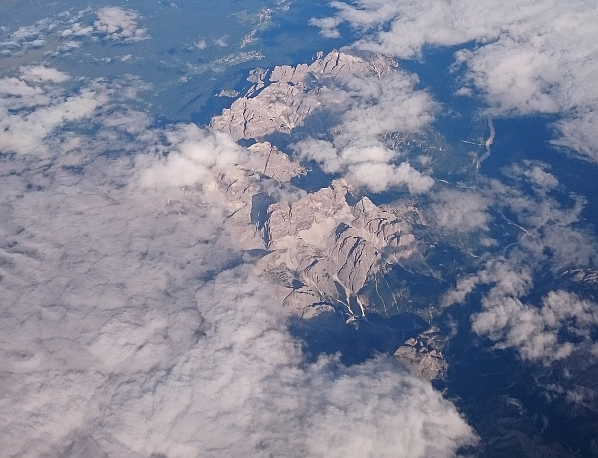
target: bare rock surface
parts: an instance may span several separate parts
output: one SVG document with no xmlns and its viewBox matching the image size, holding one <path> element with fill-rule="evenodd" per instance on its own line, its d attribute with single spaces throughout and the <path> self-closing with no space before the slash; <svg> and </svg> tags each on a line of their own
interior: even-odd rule
<svg viewBox="0 0 598 458">
<path fill-rule="evenodd" d="M 442 345 L 437 337 L 438 331 L 435 327 L 430 329 L 421 334 L 417 337 L 408 339 L 405 344 L 398 348 L 394 354 L 397 359 L 407 367 L 410 372 L 417 376 L 430 380 L 442 377 L 446 372 L 448 366 L 441 352 Z"/>
<path fill-rule="evenodd" d="M 271 178 L 280 182 L 288 182 L 294 177 L 305 173 L 304 169 L 299 163 L 291 161 L 287 155 L 268 142 L 258 142 L 248 147 L 248 151 L 252 154 L 254 165 L 253 169 L 263 175 Z"/>
<path fill-rule="evenodd" d="M 345 74 L 375 74 L 380 75 L 389 71 L 392 66 L 391 61 L 378 56 L 369 61 L 343 52 L 333 51 L 326 55 L 319 53 L 315 61 L 309 65 L 301 64 L 294 67 L 288 66 L 277 66 L 269 73 L 262 69 L 255 69 L 247 80 L 253 83 L 245 95 L 235 100 L 229 109 L 225 109 L 221 115 L 213 118 L 211 122 L 211 128 L 230 134 L 235 140 L 252 138 L 259 139 L 275 132 L 288 134 L 295 128 L 302 125 L 307 117 L 317 109 L 334 103 L 333 98 L 327 97 L 330 93 L 336 78 Z"/>
<path fill-rule="evenodd" d="M 396 212 L 381 209 L 364 196 L 353 205 L 349 205 L 346 197 L 350 190 L 344 181 L 336 180 L 331 185 L 290 204 L 281 202 L 274 203 L 268 208 L 269 216 L 264 228 L 264 237 L 270 254 L 262 259 L 259 267 L 286 294 L 282 294 L 284 303 L 307 314 L 304 308 L 323 304 L 342 307 L 349 316 L 364 316 L 367 306 L 367 298 L 359 294 L 365 283 L 387 266 L 410 257 L 418 253 L 417 241 L 410 231 L 410 225 L 403 216 L 415 212 L 406 205 L 398 205 Z"/>
</svg>

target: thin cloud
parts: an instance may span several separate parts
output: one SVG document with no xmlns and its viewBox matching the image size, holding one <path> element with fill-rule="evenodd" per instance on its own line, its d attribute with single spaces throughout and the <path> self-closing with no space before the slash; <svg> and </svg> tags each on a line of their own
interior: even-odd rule
<svg viewBox="0 0 598 458">
<path fill-rule="evenodd" d="M 482 301 L 483 311 L 472 318 L 472 328 L 476 333 L 490 337 L 495 343 L 495 348 L 515 348 L 524 360 L 540 361 L 547 365 L 554 361 L 568 357 L 578 348 L 591 346 L 591 331 L 598 323 L 597 305 L 590 301 L 581 299 L 573 293 L 558 290 L 550 292 L 542 298 L 541 306 L 524 305 L 517 297 L 496 295 L 492 292 Z M 575 342 L 564 340 L 558 335 L 564 331 L 575 337 Z"/>
<path fill-rule="evenodd" d="M 453 231 L 462 232 L 466 232 L 476 230 L 488 230 L 488 224 L 490 219 L 490 215 L 487 211 L 490 203 L 489 199 L 475 192 L 457 191 L 444 190 L 434 196 L 435 203 L 432 206 L 432 210 L 435 216 L 435 220 L 441 228 Z"/>
</svg>

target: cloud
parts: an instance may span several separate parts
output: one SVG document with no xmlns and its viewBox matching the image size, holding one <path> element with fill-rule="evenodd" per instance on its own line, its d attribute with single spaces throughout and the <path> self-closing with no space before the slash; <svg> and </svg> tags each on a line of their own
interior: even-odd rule
<svg viewBox="0 0 598 458">
<path fill-rule="evenodd" d="M 2 105 L 28 108 L 7 122 L 34 134 L 31 144 L 19 143 L 15 137 L 2 137 L 17 153 L 0 157 L 0 213 L 0 293 L 3 299 L 0 345 L 1 438 L 6 456 L 175 457 L 200 456 L 356 456 L 453 456 L 461 445 L 475 443 L 475 435 L 456 410 L 429 383 L 405 373 L 392 358 L 380 357 L 346 368 L 334 357 L 324 357 L 314 363 L 305 362 L 299 344 L 287 331 L 287 312 L 242 259 L 242 236 L 255 230 L 250 221 L 234 220 L 225 201 L 212 196 L 227 189 L 220 177 L 246 173 L 252 162 L 247 152 L 225 135 L 186 125 L 153 128 L 147 116 L 128 107 L 126 95 L 135 96 L 139 81 L 127 78 L 110 83 L 93 81 L 73 96 L 56 82 L 68 79 L 46 69 L 30 71 L 26 86 L 20 76 L 3 80 Z"/>
<path fill-rule="evenodd" d="M 393 70 L 380 75 L 343 75 L 339 78 L 343 95 L 348 98 L 348 109 L 342 114 L 343 129 L 352 135 L 367 135 L 373 137 L 393 132 L 414 132 L 427 125 L 434 120 L 434 116 L 438 109 L 438 105 L 429 93 L 415 88 L 419 81 L 416 76 L 399 70 Z M 334 91 L 331 97 L 339 97 Z"/>
<path fill-rule="evenodd" d="M 545 114 L 559 114 L 562 118 L 554 123 L 559 135 L 553 140 L 556 145 L 569 147 L 594 160 L 598 160 L 598 138 L 595 127 L 595 114 L 598 109 L 598 87 L 593 76 L 598 70 L 598 31 L 594 25 L 598 19 L 598 9 L 580 0 L 566 3 L 549 0 L 509 0 L 491 8 L 471 0 L 461 0 L 453 2 L 388 2 L 380 0 L 360 0 L 352 4 L 334 1 L 331 5 L 338 10 L 334 18 L 314 20 L 313 24 L 321 27 L 325 35 L 333 36 L 337 33 L 336 25 L 345 22 L 362 33 L 362 38 L 354 45 L 358 48 L 408 59 L 420 56 L 424 46 L 465 46 L 476 42 L 475 48 L 458 50 L 455 54 L 456 63 L 466 66 L 466 81 L 484 95 L 490 115 L 498 116 Z"/>
<path fill-rule="evenodd" d="M 81 42 L 85 37 L 102 38 L 109 41 L 124 43 L 132 43 L 142 41 L 150 38 L 146 28 L 139 27 L 138 23 L 140 16 L 137 11 L 113 6 L 108 6 L 97 9 L 87 8 L 80 10 L 69 10 L 54 14 L 49 18 L 45 18 L 32 25 L 20 27 L 16 30 L 12 31 L 7 27 L 0 29 L 0 55 L 7 57 L 18 57 L 32 50 L 44 50 L 44 56 L 55 57 L 69 53 L 81 46 Z M 15 66 L 21 64 L 20 59 Z"/>
<path fill-rule="evenodd" d="M 549 292 L 542 300 L 541 306 L 524 305 L 518 298 L 496 296 L 491 293 L 482 303 L 484 310 L 472 318 L 472 329 L 480 335 L 486 335 L 495 342 L 495 348 L 515 348 L 523 359 L 540 361 L 546 364 L 570 356 L 578 347 L 587 346 L 592 343 L 590 332 L 598 323 L 598 313 L 596 304 L 579 298 L 575 294 L 560 290 Z M 564 340 L 559 334 L 565 331 L 573 336 L 574 341 Z"/>
<path fill-rule="evenodd" d="M 437 230 L 439 238 L 481 230 L 491 237 L 497 237 L 500 242 L 489 240 L 482 234 L 477 233 L 481 245 L 474 248 L 478 255 L 489 256 L 503 256 L 508 249 L 516 247 L 526 253 L 525 256 L 535 269 L 538 265 L 549 266 L 554 273 L 573 266 L 593 266 L 597 258 L 597 240 L 590 227 L 584 223 L 583 213 L 587 210 L 586 198 L 566 191 L 549 171 L 548 166 L 542 162 L 525 160 L 518 164 L 513 164 L 503 170 L 503 181 L 479 176 L 476 188 L 464 190 L 440 183 L 435 191 L 430 194 L 432 201 L 427 211 L 430 226 Z M 465 244 L 451 239 L 468 252 L 477 245 Z M 495 245 L 499 251 L 490 250 Z"/>
<path fill-rule="evenodd" d="M 218 47 L 222 48 L 223 47 L 227 47 L 229 38 L 227 35 L 226 35 L 214 40 L 214 44 Z"/>
<path fill-rule="evenodd" d="M 534 185 L 543 189 L 548 190 L 555 189 L 558 185 L 558 179 L 551 173 L 547 171 L 548 167 L 544 164 L 540 163 L 524 162 L 528 166 L 527 170 L 522 170 L 522 175 L 530 181 Z"/>
<path fill-rule="evenodd" d="M 326 38 L 340 38 L 340 33 L 337 29 L 338 25 L 343 21 L 339 18 L 331 17 L 325 18 L 314 18 L 310 19 L 309 24 L 320 28 L 320 34 Z"/>
<path fill-rule="evenodd" d="M 68 121 L 73 121 L 91 116 L 102 103 L 102 94 L 85 89 L 78 93 L 68 96 L 64 95 L 47 99 L 49 103 L 41 106 L 34 104 L 41 99 L 35 95 L 24 99 L 22 91 L 17 105 L 24 110 L 15 113 L 10 111 L 10 103 L 3 106 L 0 101 L 0 111 L 2 118 L 0 125 L 1 132 L 0 137 L 0 151 L 7 153 L 15 152 L 19 154 L 40 154 L 49 153 L 49 148 L 43 141 L 59 126 Z M 30 112 L 25 110 L 29 108 L 35 108 Z M 15 83 L 18 90 L 22 89 Z M 15 95 L 16 91 L 13 91 L 11 95 Z"/>
<path fill-rule="evenodd" d="M 435 202 L 432 207 L 436 222 L 441 228 L 459 232 L 466 232 L 474 230 L 488 230 L 488 223 L 490 219 L 490 214 L 486 211 L 490 203 L 488 199 L 477 193 L 464 191 L 445 190 L 440 192 L 434 196 Z"/>
<path fill-rule="evenodd" d="M 365 188 L 373 192 L 382 192 L 394 187 L 406 186 L 410 192 L 415 194 L 429 191 L 434 183 L 434 179 L 414 169 L 408 162 L 403 162 L 398 165 L 387 163 L 394 159 L 396 153 L 380 144 L 368 147 L 352 145 L 339 150 L 330 142 L 314 139 L 310 139 L 299 143 L 294 146 L 300 158 L 304 160 L 314 160 L 322 165 L 324 171 L 328 173 L 345 173 L 345 177 L 355 186 Z"/>
<path fill-rule="evenodd" d="M 521 252 L 517 253 L 508 259 L 498 258 L 487 261 L 481 270 L 458 281 L 455 288 L 446 293 L 440 302 L 445 306 L 464 302 L 467 296 L 482 285 L 487 285 L 491 288 L 483 296 L 481 301 L 482 311 L 471 316 L 472 331 L 482 336 L 486 336 L 494 342 L 493 348 L 498 349 L 514 348 L 523 360 L 534 361 L 549 365 L 555 361 L 567 358 L 575 352 L 586 351 L 591 358 L 593 346 L 592 333 L 598 323 L 598 310 L 596 304 L 589 300 L 583 299 L 571 292 L 560 290 L 551 291 L 543 297 L 539 305 L 525 304 L 521 299 L 533 290 L 535 261 Z"/>
<path fill-rule="evenodd" d="M 322 94 L 334 112 L 339 113 L 340 121 L 330 130 L 334 131 L 332 142 L 310 138 L 293 145 L 300 158 L 317 161 L 327 173 L 345 173 L 347 179 L 357 186 L 377 193 L 396 187 L 406 186 L 412 194 L 426 192 L 435 184 L 433 178 L 418 171 L 407 162 L 398 160 L 402 152 L 392 150 L 381 141 L 384 136 L 395 132 L 414 133 L 431 123 L 438 108 L 437 104 L 427 92 L 414 89 L 418 81 L 415 76 L 394 69 L 391 62 L 385 61 L 380 63 L 379 74 L 340 74 L 335 77 L 335 85 L 330 92 Z"/>
<path fill-rule="evenodd" d="M 125 78 L 120 82 L 112 83 L 101 80 L 91 81 L 79 80 L 80 88 L 73 90 L 60 84 L 70 81 L 70 77 L 64 73 L 52 68 L 43 66 L 22 67 L 16 77 L 5 77 L 0 79 L 0 151 L 5 154 L 11 153 L 48 157 L 54 155 L 53 144 L 57 131 L 67 123 L 79 123 L 86 121 L 91 123 L 94 116 L 101 117 L 102 111 L 111 97 L 120 97 L 123 102 L 137 97 L 137 92 L 147 89 L 148 85 L 132 77 Z M 136 84 L 131 84 L 134 79 Z"/>
<path fill-rule="evenodd" d="M 219 132 L 209 132 L 190 124 L 178 126 L 166 134 L 168 155 L 159 163 L 145 171 L 142 180 L 144 186 L 152 187 L 166 185 L 190 186 L 201 183 L 214 188 L 218 177 L 242 162 L 246 162 L 248 159 L 246 151 L 240 147 L 228 136 Z"/>
<path fill-rule="evenodd" d="M 140 41 L 149 38 L 147 29 L 137 27 L 137 22 L 139 15 L 136 11 L 124 9 L 120 7 L 104 7 L 97 10 L 96 14 L 98 19 L 93 24 L 96 32 L 104 34 L 106 39 L 111 40 L 121 40 L 127 42 L 131 42 Z"/>
<path fill-rule="evenodd" d="M 565 269 L 585 266 L 591 268 L 595 265 L 597 243 L 594 235 L 581 225 L 586 200 L 573 194 L 565 194 L 555 177 L 547 171 L 547 165 L 536 161 L 525 161 L 505 169 L 506 183 L 481 178 L 477 192 L 469 191 L 444 190 L 435 194 L 432 210 L 436 216 L 433 225 L 458 231 L 481 228 L 490 233 L 502 233 L 501 243 L 495 248 L 481 245 L 475 257 L 480 262 L 474 272 L 457 279 L 455 286 L 443 294 L 440 301 L 442 306 L 464 303 L 473 292 L 482 309 L 470 317 L 473 332 L 490 339 L 495 349 L 513 348 L 523 360 L 542 363 L 546 365 L 581 354 L 593 359 L 593 339 L 591 333 L 596 326 L 598 317 L 595 304 L 590 300 L 565 289 L 571 286 L 562 280 Z M 536 301 L 527 298 L 537 291 L 536 282 L 544 288 L 553 283 L 552 290 Z M 532 191 L 522 192 L 521 180 L 525 180 L 533 186 Z M 465 249 L 471 253 L 472 247 L 470 242 Z M 566 205 L 566 198 L 573 202 Z"/>
<path fill-rule="evenodd" d="M 7 34 L 0 43 L 1 53 L 4 56 L 9 56 L 16 52 L 21 52 L 33 49 L 38 49 L 42 47 L 46 44 L 45 37 L 52 29 L 54 24 L 51 18 L 45 18 L 30 26 L 22 26 L 13 32 Z"/>
<path fill-rule="evenodd" d="M 56 83 L 62 83 L 70 79 L 69 75 L 56 69 L 44 66 L 30 66 L 21 70 L 20 79 L 26 81 L 33 83 L 47 82 Z"/>
<path fill-rule="evenodd" d="M 434 180 L 430 177 L 422 174 L 411 166 L 406 161 L 397 166 L 381 163 L 369 163 L 367 162 L 349 166 L 349 178 L 353 180 L 359 185 L 366 187 L 374 192 L 382 192 L 396 186 L 406 186 L 410 193 L 416 194 L 426 192 L 433 186 Z"/>
<path fill-rule="evenodd" d="M 458 303 L 464 302 L 467 295 L 474 291 L 477 286 L 481 284 L 493 284 L 493 292 L 498 295 L 519 297 L 528 292 L 532 285 L 532 272 L 528 265 L 517 265 L 515 260 L 513 264 L 504 259 L 499 258 L 486 262 L 485 267 L 477 273 L 458 280 L 455 288 L 444 295 L 441 300 L 442 306 L 449 306 Z"/>
</svg>

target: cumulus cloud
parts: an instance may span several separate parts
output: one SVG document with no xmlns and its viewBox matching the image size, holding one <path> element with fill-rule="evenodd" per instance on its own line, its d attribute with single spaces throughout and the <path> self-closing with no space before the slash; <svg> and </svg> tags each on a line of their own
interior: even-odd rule
<svg viewBox="0 0 598 458">
<path fill-rule="evenodd" d="M 481 300 L 482 311 L 471 316 L 472 330 L 480 335 L 486 336 L 495 343 L 493 347 L 499 349 L 514 348 L 523 360 L 535 361 L 548 365 L 555 361 L 569 357 L 575 351 L 586 350 L 591 356 L 593 347 L 593 339 L 591 334 L 598 324 L 598 307 L 592 301 L 580 298 L 576 294 L 562 290 L 551 291 L 543 297 L 540 304 L 526 304 L 522 298 L 532 291 L 534 279 L 535 261 L 522 252 L 517 252 L 514 256 L 489 260 L 479 272 L 460 279 L 454 288 L 443 295 L 441 303 L 445 306 L 464 302 L 468 295 L 483 285 L 491 287 Z"/>
<path fill-rule="evenodd" d="M 30 66 L 21 70 L 20 79 L 26 81 L 34 83 L 46 82 L 57 83 L 62 83 L 68 80 L 70 77 L 65 73 L 53 68 L 44 66 Z"/>
<path fill-rule="evenodd" d="M 459 232 L 466 232 L 474 230 L 488 230 L 488 223 L 490 219 L 490 214 L 486 211 L 491 201 L 483 196 L 474 192 L 447 190 L 440 192 L 434 196 L 435 203 L 431 206 L 437 223 L 441 228 Z"/>
<path fill-rule="evenodd" d="M 366 187 L 374 192 L 382 192 L 390 188 L 400 186 L 406 186 L 410 193 L 416 194 L 426 192 L 433 186 L 434 181 L 431 177 L 424 175 L 415 169 L 408 163 L 404 162 L 395 167 L 395 165 L 380 163 L 364 162 L 358 164 L 349 166 L 349 177 L 359 185 Z"/>
<path fill-rule="evenodd" d="M 418 171 L 406 161 L 401 162 L 399 158 L 401 152 L 392 150 L 382 142 L 382 136 L 397 132 L 415 132 L 431 123 L 438 108 L 437 104 L 426 91 L 416 90 L 417 78 L 402 71 L 382 71 L 380 75 L 339 74 L 335 80 L 336 86 L 325 96 L 340 114 L 340 123 L 333 128 L 333 141 L 327 141 L 311 138 L 298 143 L 294 147 L 300 158 L 317 161 L 327 173 L 345 173 L 347 178 L 359 187 L 363 187 L 374 192 L 381 192 L 394 187 L 406 186 L 412 194 L 426 192 L 435 184 L 433 178 Z"/>
<path fill-rule="evenodd" d="M 21 68 L 17 76 L 0 78 L 0 152 L 50 157 L 56 154 L 53 144 L 57 138 L 63 139 L 64 132 L 57 132 L 67 123 L 80 125 L 84 122 L 114 122 L 118 116 L 109 121 L 103 116 L 109 99 L 118 97 L 123 101 L 135 99 L 139 91 L 145 90 L 150 86 L 132 77 L 126 77 L 114 83 L 103 80 L 87 81 L 81 79 L 79 89 L 72 89 L 62 83 L 69 82 L 70 78 L 67 74 L 46 66 L 31 66 Z M 134 129 L 134 121 L 138 116 L 133 115 L 132 119 L 128 120 L 131 124 L 129 128 Z M 99 141 L 105 132 L 99 132 Z"/>
<path fill-rule="evenodd" d="M 147 29 L 139 26 L 140 14 L 136 11 L 114 6 L 110 6 L 97 9 L 87 8 L 80 10 L 69 10 L 54 14 L 49 18 L 45 18 L 32 25 L 24 26 L 12 31 L 9 27 L 0 28 L 0 56 L 18 58 L 33 50 L 45 50 L 44 55 L 54 57 L 70 53 L 81 46 L 81 40 L 87 37 L 102 38 L 109 41 L 124 43 L 133 43 L 150 38 Z"/>
<path fill-rule="evenodd" d="M 570 194 L 566 197 L 572 200 L 572 205 L 564 205 L 562 200 L 546 196 L 545 188 L 537 187 L 535 194 L 525 194 L 516 187 L 508 187 L 493 183 L 489 189 L 487 195 L 492 197 L 498 207 L 513 212 L 516 216 L 517 222 L 503 215 L 503 219 L 520 230 L 519 244 L 537 259 L 545 259 L 548 252 L 554 271 L 567 266 L 592 266 L 597 258 L 596 239 L 594 234 L 585 227 L 578 225 L 583 220 L 582 215 L 587 201 L 581 196 Z M 535 166 L 527 166 L 522 174 L 534 177 Z M 548 176 L 540 175 L 542 179 L 551 181 Z M 561 199 L 566 195 L 560 195 Z"/>
<path fill-rule="evenodd" d="M 323 18 L 314 18 L 310 19 L 309 24 L 320 28 L 320 34 L 326 38 L 340 38 L 340 33 L 337 29 L 338 25 L 343 22 L 340 18 L 330 17 Z"/>
<path fill-rule="evenodd" d="M 496 295 L 492 292 L 482 301 L 483 311 L 472 318 L 472 329 L 480 335 L 486 335 L 495 342 L 495 348 L 515 348 L 523 359 L 541 361 L 546 364 L 570 356 L 576 347 L 592 345 L 591 331 L 598 323 L 598 306 L 590 301 L 581 299 L 572 293 L 560 290 L 552 291 L 543 297 L 541 306 L 524 305 L 517 297 Z M 566 331 L 575 341 L 568 341 L 558 335 Z"/>
<path fill-rule="evenodd" d="M 556 178 L 543 162 L 526 160 L 505 168 L 503 181 L 480 176 L 475 189 L 443 188 L 431 194 L 432 202 L 427 212 L 430 216 L 430 224 L 446 236 L 448 231 L 459 234 L 482 230 L 488 235 L 501 234 L 501 251 L 514 247 L 524 251 L 528 260 L 551 268 L 555 272 L 568 267 L 594 266 L 597 258 L 597 240 L 590 227 L 584 224 L 583 212 L 587 211 L 585 198 L 567 191 L 560 186 Z M 485 251 L 496 243 L 484 242 L 483 234 L 478 234 L 483 247 L 479 247 L 483 254 L 488 255 L 492 251 Z M 523 182 L 532 186 L 522 186 Z"/>
<path fill-rule="evenodd" d="M 493 291 L 501 296 L 510 296 L 519 297 L 529 291 L 532 285 L 532 272 L 528 265 L 518 265 L 515 267 L 505 259 L 498 259 L 488 261 L 484 267 L 477 273 L 458 280 L 455 288 L 443 295 L 441 302 L 443 306 L 447 306 L 463 302 L 470 293 L 480 284 L 493 284 Z"/>
<path fill-rule="evenodd" d="M 546 170 L 546 167 L 541 164 L 534 164 L 527 170 L 523 171 L 523 175 L 533 184 L 541 188 L 549 190 L 554 188 L 558 185 L 558 181 L 556 177 L 551 173 Z"/>
<path fill-rule="evenodd" d="M 44 46 L 46 42 L 45 37 L 52 29 L 55 23 L 49 18 L 45 18 L 32 25 L 22 26 L 13 32 L 9 33 L 2 37 L 2 41 L 0 41 L 0 54 L 4 56 L 8 56 L 16 52 L 22 52 L 33 49 L 38 49 Z"/>
<path fill-rule="evenodd" d="M 95 32 L 105 34 L 105 38 L 109 40 L 121 40 L 127 42 L 131 42 L 143 40 L 148 38 L 148 31 L 144 28 L 139 28 L 137 22 L 139 15 L 136 11 L 124 9 L 120 7 L 103 7 L 96 11 L 97 19 L 94 23 Z"/>
<path fill-rule="evenodd" d="M 418 83 L 416 76 L 399 70 L 395 70 L 382 75 L 370 76 L 346 75 L 340 77 L 341 89 L 348 98 L 348 108 L 343 115 L 343 128 L 351 135 L 364 135 L 375 136 L 398 131 L 405 132 L 414 132 L 427 125 L 434 120 L 434 115 L 438 110 L 438 106 L 429 93 L 415 88 Z M 334 91 L 332 97 L 339 97 Z"/>
<path fill-rule="evenodd" d="M 527 299 L 537 282 L 546 283 L 546 277 L 560 278 L 566 268 L 586 266 L 591 268 L 596 264 L 596 236 L 579 225 L 586 200 L 572 194 L 560 195 L 558 182 L 543 162 L 525 161 L 509 167 L 505 172 L 512 185 L 492 180 L 481 180 L 481 186 L 475 191 L 441 191 L 434 198 L 433 211 L 436 215 L 435 222 L 442 229 L 463 230 L 480 228 L 505 234 L 516 230 L 514 238 L 503 241 L 497 253 L 483 246 L 477 272 L 459 278 L 454 286 L 441 297 L 440 303 L 444 306 L 462 303 L 475 291 L 480 298 L 481 310 L 471 316 L 472 331 L 488 338 L 494 343 L 493 348 L 512 348 L 525 360 L 539 362 L 549 365 L 556 361 L 566 359 L 576 352 L 586 352 L 591 358 L 593 345 L 592 330 L 596 327 L 598 315 L 595 303 L 562 288 L 562 282 L 537 303 Z M 533 187 L 533 192 L 521 191 L 521 180 L 527 180 Z M 562 204 L 564 196 L 574 202 L 568 205 Z M 490 218 L 490 214 L 503 216 L 498 218 Z"/>
<path fill-rule="evenodd" d="M 470 0 L 461 0 L 454 2 L 389 2 L 381 0 L 360 0 L 352 4 L 332 2 L 338 13 L 333 18 L 314 20 L 313 24 L 321 27 L 325 35 L 334 36 L 340 23 L 345 22 L 362 32 L 363 37 L 354 45 L 359 48 L 404 58 L 418 57 L 425 46 L 459 46 L 474 42 L 478 45 L 473 49 L 462 49 L 455 54 L 455 62 L 466 66 L 466 80 L 484 95 L 488 104 L 488 112 L 496 116 L 543 114 L 559 114 L 563 117 L 555 124 L 559 134 L 553 143 L 571 148 L 598 161 L 598 137 L 596 133 L 595 113 L 598 109 L 598 87 L 593 76 L 598 69 L 598 31 L 595 26 L 598 16 L 598 9 L 580 0 L 564 3 L 553 0 L 510 0 L 491 6 Z"/>
<path fill-rule="evenodd" d="M 0 212 L 5 216 L 0 223 L 0 293 L 3 298 L 0 344 L 1 438 L 6 456 L 175 457 L 202 456 L 377 456 L 450 457 L 462 445 L 474 443 L 475 435 L 453 406 L 425 381 L 406 374 L 391 358 L 381 357 L 347 368 L 331 356 L 307 364 L 296 341 L 286 329 L 288 317 L 270 291 L 242 261 L 239 231 L 254 230 L 250 221 L 236 223 L 223 203 L 209 197 L 211 184 L 247 159 L 247 152 L 224 135 L 185 125 L 152 129 L 146 116 L 121 105 L 134 82 L 125 80 L 108 86 L 92 82 L 85 91 L 73 96 L 55 86 L 63 77 L 46 69 L 2 81 L 4 106 L 24 106 L 29 112 L 9 121 L 36 134 L 34 147 L 3 140 L 19 154 L 0 157 Z M 60 130 L 61 125 L 82 121 L 93 112 L 94 136 L 79 129 Z M 101 94 L 103 99 L 91 109 L 83 97 L 82 111 L 67 109 L 69 101 L 75 106 L 84 93 L 91 100 Z"/>
<path fill-rule="evenodd" d="M 66 76 L 60 72 L 46 68 L 24 68 L 21 77 L 4 78 L 0 80 L 0 92 L 3 96 L 0 100 L 0 151 L 6 153 L 33 154 L 40 154 L 49 153 L 49 148 L 43 141 L 58 127 L 66 122 L 79 120 L 91 116 L 97 108 L 105 102 L 105 96 L 102 91 L 89 88 L 85 88 L 74 94 L 52 86 L 31 86 L 27 83 L 36 79 L 51 83 L 65 80 Z"/>
<path fill-rule="evenodd" d="M 188 124 L 179 126 L 166 133 L 168 154 L 161 163 L 145 171 L 142 181 L 143 185 L 151 187 L 176 184 L 180 186 L 190 186 L 199 183 L 215 188 L 217 177 L 240 163 L 248 160 L 246 151 L 240 147 L 228 136 L 219 132 L 206 131 L 194 125 Z"/>
<path fill-rule="evenodd" d="M 333 143 L 323 140 L 309 139 L 295 145 L 299 158 L 306 160 L 313 160 L 321 164 L 324 171 L 328 173 L 345 173 L 345 177 L 356 186 L 365 188 L 373 192 L 382 192 L 394 187 L 406 186 L 412 194 L 427 192 L 434 184 L 433 178 L 423 174 L 414 168 L 407 162 L 403 162 L 397 165 L 390 163 L 395 157 L 397 153 L 379 144 L 374 144 L 368 147 L 354 145 L 348 146 L 343 149 L 337 149 Z"/>
</svg>

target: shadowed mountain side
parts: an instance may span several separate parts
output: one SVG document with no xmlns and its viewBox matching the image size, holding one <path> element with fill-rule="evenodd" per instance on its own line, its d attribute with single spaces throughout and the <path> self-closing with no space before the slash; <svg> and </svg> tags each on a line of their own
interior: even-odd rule
<svg viewBox="0 0 598 458">
<path fill-rule="evenodd" d="M 339 353 L 341 362 L 348 365 L 361 363 L 379 353 L 383 353 L 391 355 L 409 339 L 418 335 L 428 328 L 427 323 L 417 315 L 405 313 L 386 319 L 375 313 L 371 313 L 347 323 L 337 312 L 326 312 L 309 319 L 303 319 L 293 316 L 290 321 L 289 330 L 293 336 L 301 339 L 304 351 L 308 359 L 314 361 L 322 354 L 332 354 Z"/>
</svg>

